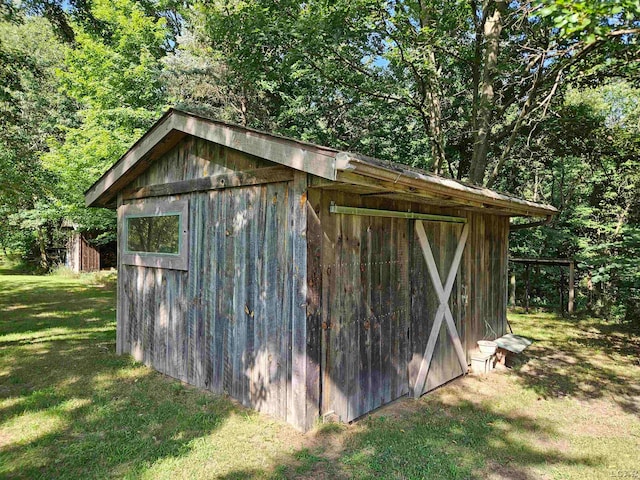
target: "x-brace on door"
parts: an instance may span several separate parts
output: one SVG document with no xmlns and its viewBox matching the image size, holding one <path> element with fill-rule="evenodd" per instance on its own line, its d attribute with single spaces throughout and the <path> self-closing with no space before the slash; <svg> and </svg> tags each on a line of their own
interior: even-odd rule
<svg viewBox="0 0 640 480">
<path fill-rule="evenodd" d="M 450 300 L 468 236 L 468 223 L 463 225 L 446 278 L 443 284 L 437 264 L 443 265 L 442 258 L 436 260 L 422 220 L 415 220 L 415 231 L 422 255 L 422 259 L 426 264 L 428 275 L 436 295 L 437 307 L 433 318 L 412 318 L 413 322 L 432 322 L 425 348 L 418 357 L 419 367 L 413 385 L 413 395 L 417 398 L 425 392 L 430 374 L 434 367 L 434 353 L 439 340 L 443 342 L 443 337 L 440 333 L 444 321 L 448 335 L 447 345 L 440 345 L 440 348 L 452 348 L 455 352 L 461 370 L 458 374 L 467 372 L 467 360 L 453 316 L 450 306 Z M 414 301 L 429 302 L 433 299 L 418 298 Z M 455 239 L 447 238 L 442 243 L 451 243 Z M 413 281 L 426 281 L 424 280 L 414 279 Z M 440 250 L 440 256 L 445 255 Z"/>
</svg>

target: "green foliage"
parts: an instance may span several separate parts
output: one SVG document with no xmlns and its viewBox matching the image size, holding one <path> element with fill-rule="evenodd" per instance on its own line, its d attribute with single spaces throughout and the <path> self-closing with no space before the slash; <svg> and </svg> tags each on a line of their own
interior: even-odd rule
<svg viewBox="0 0 640 480">
<path fill-rule="evenodd" d="M 84 206 L 84 192 L 105 171 L 146 131 L 165 108 L 164 93 L 160 79 L 160 59 L 166 54 L 165 43 L 168 33 L 166 19 L 148 15 L 140 5 L 132 1 L 122 0 L 117 2 L 99 1 L 93 2 L 92 15 L 113 33 L 107 37 L 78 29 L 76 47 L 68 51 L 63 64 L 57 71 L 61 91 L 80 106 L 78 113 L 79 125 L 65 129 L 64 140 L 49 142 L 49 151 L 43 157 L 44 166 L 56 176 L 62 188 L 58 195 L 60 216 L 80 225 L 85 229 L 115 232 L 115 213 L 108 211 L 88 211 Z"/>
<path fill-rule="evenodd" d="M 446 159 L 446 174 L 481 183 L 486 173 L 493 170 L 487 180 L 492 185 L 504 170 L 504 161 L 528 129 L 547 117 L 549 103 L 568 81 L 632 72 L 627 64 L 637 53 L 638 19 L 629 7 L 620 11 L 619 2 L 588 2 L 583 6 L 560 2 L 444 2 L 382 1 L 372 0 L 298 3 L 291 1 L 241 0 L 228 2 L 200 2 L 187 15 L 203 42 L 207 42 L 233 72 L 262 91 L 279 99 L 271 111 L 275 129 L 284 133 L 292 131 L 337 146 L 350 145 L 353 149 L 385 158 L 403 158 L 435 170 Z M 495 16 L 500 27 L 500 42 L 489 43 L 487 18 Z M 584 15 L 602 17 L 597 25 L 587 26 Z"/>
<path fill-rule="evenodd" d="M 80 2 L 74 3 L 73 15 L 64 17 L 73 31 L 73 43 L 61 43 L 48 21 L 37 17 L 20 17 L 17 23 L 2 23 L 0 30 L 2 45 L 12 45 L 14 50 L 0 50 L 20 60 L 0 71 L 3 87 L 3 108 L 14 115 L 5 117 L 6 126 L 0 135 L 0 175 L 2 182 L 2 210 L 8 214 L 1 219 L 0 233 L 18 229 L 23 235 L 4 234 L 1 243 L 18 248 L 35 258 L 46 269 L 66 241 L 60 229 L 63 222 L 78 224 L 82 229 L 102 231 L 101 239 L 115 238 L 115 213 L 110 211 L 89 211 L 84 206 L 84 192 L 149 127 L 165 108 L 165 93 L 161 79 L 161 60 L 166 54 L 171 33 L 164 15 L 149 14 L 146 6 L 134 1 L 122 0 L 117 2 L 97 1 L 83 7 L 91 19 L 90 25 L 78 17 Z M 36 11 L 43 5 L 33 2 L 25 7 Z"/>
<path fill-rule="evenodd" d="M 590 0 L 538 0 L 539 12 L 544 19 L 549 20 L 558 34 L 559 40 L 577 50 L 575 46 L 582 45 L 584 49 L 601 52 L 596 57 L 597 61 L 585 68 L 580 69 L 578 79 L 582 82 L 588 82 L 593 86 L 597 82 L 612 75 L 623 75 L 637 85 L 640 78 L 640 65 L 637 59 L 639 49 L 638 36 L 640 32 L 640 3 L 636 0 L 610 0 L 606 1 Z"/>
<path fill-rule="evenodd" d="M 605 2 L 596 0 L 540 0 L 541 9 L 539 14 L 543 17 L 552 19 L 554 27 L 558 29 L 562 37 L 584 37 L 589 45 L 622 29 L 637 27 L 637 23 L 640 19 L 640 4 L 635 0 L 610 0 Z"/>
<path fill-rule="evenodd" d="M 66 47 L 59 42 L 46 20 L 36 18 L 19 21 L 0 23 L 0 52 L 12 57 L 12 62 L 0 66 L 3 94 L 0 99 L 0 108 L 3 112 L 0 134 L 0 243 L 5 248 L 20 251 L 27 255 L 32 255 L 45 265 L 44 256 L 35 254 L 39 247 L 46 249 L 48 233 L 53 231 L 57 221 L 51 216 L 51 201 L 55 198 L 56 178 L 43 167 L 40 156 L 47 147 L 47 140 L 51 138 L 61 138 L 61 130 L 74 122 L 74 104 L 59 92 L 54 72 L 64 57 Z"/>
<path fill-rule="evenodd" d="M 256 85 L 267 96 L 274 99 L 271 111 L 273 128 L 279 132 L 307 140 L 354 150 L 384 158 L 410 158 L 413 163 L 429 166 L 429 141 L 424 136 L 423 120 L 414 104 L 415 88 L 404 65 L 400 65 L 397 48 L 393 47 L 384 29 L 387 23 L 402 29 L 402 35 L 408 36 L 414 28 L 407 24 L 408 16 L 395 17 L 376 1 L 364 1 L 352 3 L 340 2 L 334 4 L 254 1 L 223 4 L 198 4 L 194 16 L 198 34 L 215 47 L 230 69 L 250 84 Z M 410 59 L 425 72 L 433 69 L 417 50 Z"/>
<path fill-rule="evenodd" d="M 519 256 L 552 256 L 576 258 L 583 289 L 580 301 L 598 313 L 638 321 L 640 298 L 640 91 L 622 80 L 593 89 L 572 89 L 567 92 L 564 102 L 558 106 L 557 117 L 548 121 L 543 130 L 531 138 L 528 154 L 537 158 L 538 168 L 533 172 L 519 165 L 520 159 L 514 159 L 511 167 L 516 174 L 512 176 L 524 189 L 522 194 L 540 196 L 561 207 L 561 214 L 552 226 L 533 233 L 521 232 L 513 236 L 512 250 Z M 534 184 L 540 189 L 531 193 L 527 187 Z"/>
<path fill-rule="evenodd" d="M 60 73 L 62 87 L 67 94 L 88 108 L 98 110 L 123 108 L 138 109 L 162 109 L 163 94 L 159 79 L 159 60 L 164 54 L 164 43 L 168 33 L 165 20 L 147 16 L 140 6 L 130 0 L 121 0 L 116 2 L 95 1 L 93 13 L 100 21 L 108 25 L 112 34 L 107 38 L 80 30 L 76 36 L 77 47 L 70 50 L 65 61 L 65 66 Z"/>
<path fill-rule="evenodd" d="M 273 131 L 272 115 L 278 108 L 277 98 L 271 94 L 229 68 L 220 52 L 214 49 L 191 32 L 187 32 L 179 38 L 179 44 L 175 51 L 163 58 L 163 79 L 167 95 L 177 107 L 232 123 Z"/>
<path fill-rule="evenodd" d="M 30 0 L 19 3 L 1 2 L 0 39 L 0 245 L 48 268 L 64 243 L 62 223 L 75 223 L 83 229 L 101 232 L 96 243 L 115 238 L 115 214 L 111 211 L 85 209 L 83 192 L 143 134 L 168 105 L 304 140 L 439 171 L 446 175 L 486 183 L 519 196 L 556 205 L 563 211 L 551 227 L 513 234 L 514 255 L 577 257 L 582 292 L 577 300 L 597 312 L 629 318 L 638 318 L 639 167 L 638 47 L 639 10 L 637 0 L 594 1 L 539 0 L 516 2 L 369 0 L 297 3 L 291 0 L 235 0 L 224 2 L 161 0 Z M 537 285 L 543 303 L 556 296 L 557 284 Z M 500 25 L 499 42 L 491 46 L 489 17 Z"/>
</svg>

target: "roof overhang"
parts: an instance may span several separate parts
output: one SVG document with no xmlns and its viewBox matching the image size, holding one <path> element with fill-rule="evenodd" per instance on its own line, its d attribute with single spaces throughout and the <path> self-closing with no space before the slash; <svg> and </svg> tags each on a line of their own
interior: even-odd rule
<svg viewBox="0 0 640 480">
<path fill-rule="evenodd" d="M 97 207 L 112 207 L 117 193 L 148 167 L 150 163 L 172 148 L 186 135 L 190 135 L 283 165 L 330 180 L 336 180 L 335 159 L 336 150 L 293 140 L 247 128 L 216 121 L 170 108 L 141 139 L 137 142 L 95 183 L 85 193 L 86 206 Z"/>
<path fill-rule="evenodd" d="M 93 185 L 85 193 L 86 206 L 95 207 L 113 207 L 118 192 L 149 167 L 151 163 L 169 150 L 187 135 L 197 137 L 319 177 L 329 185 L 336 187 L 353 185 L 411 200 L 431 200 L 432 204 L 511 216 L 533 216 L 546 217 L 557 214 L 557 209 L 552 206 L 528 201 L 480 187 L 441 177 L 399 164 L 332 149 L 213 120 L 170 108 L 152 128 Z"/>
<path fill-rule="evenodd" d="M 401 165 L 355 154 L 341 152 L 336 156 L 337 180 L 360 185 L 372 184 L 390 193 L 395 191 L 399 194 L 420 196 L 430 198 L 447 204 L 473 210 L 482 210 L 487 212 L 512 216 L 525 216 L 546 217 L 557 214 L 558 210 L 553 206 L 529 201 L 494 191 L 487 188 L 467 184 Z"/>
</svg>

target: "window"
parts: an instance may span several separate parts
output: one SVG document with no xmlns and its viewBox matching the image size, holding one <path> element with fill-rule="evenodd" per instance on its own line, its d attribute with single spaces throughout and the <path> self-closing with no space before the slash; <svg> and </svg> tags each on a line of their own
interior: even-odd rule
<svg viewBox="0 0 640 480">
<path fill-rule="evenodd" d="M 174 201 L 153 201 L 142 204 L 131 204 L 123 206 L 123 241 L 122 260 L 124 264 L 173 269 L 187 270 L 187 241 L 188 237 L 187 220 L 188 204 L 186 200 Z"/>
<path fill-rule="evenodd" d="M 179 254 L 180 226 L 180 214 L 167 214 L 165 215 L 153 216 L 127 217 L 127 252 L 172 254 Z"/>
</svg>

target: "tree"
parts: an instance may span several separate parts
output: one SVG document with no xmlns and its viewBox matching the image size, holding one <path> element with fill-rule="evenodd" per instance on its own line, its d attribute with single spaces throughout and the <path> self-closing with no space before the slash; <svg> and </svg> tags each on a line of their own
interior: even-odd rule
<svg viewBox="0 0 640 480">
<path fill-rule="evenodd" d="M 507 165 L 513 176 L 506 180 L 528 197 L 541 196 L 560 207 L 561 213 L 551 226 L 536 231 L 512 235 L 512 248 L 517 255 L 576 257 L 586 296 L 581 300 L 596 313 L 632 320 L 639 319 L 640 290 L 640 90 L 623 81 L 615 81 L 599 87 L 569 89 L 562 102 L 553 107 L 557 115 L 546 120 L 539 130 L 533 132 L 527 144 L 517 148 L 523 155 L 535 157 L 538 163 L 535 169 L 524 168 L 522 158 L 511 158 Z"/>
<path fill-rule="evenodd" d="M 173 46 L 166 11 L 148 13 L 149 5 L 129 0 L 113 2 L 97 0 L 90 3 L 28 2 L 22 5 L 32 14 L 38 13 L 37 6 L 45 3 L 72 7 L 61 11 L 73 33 L 73 39 L 66 37 L 50 25 L 50 16 L 27 16 L 19 9 L 7 15 L 11 19 L 0 26 L 0 45 L 13 45 L 12 50 L 0 50 L 18 61 L 0 68 L 2 88 L 3 127 L 0 137 L 0 175 L 4 194 L 0 203 L 4 237 L 16 243 L 15 230 L 23 232 L 21 246 L 27 250 L 38 250 L 41 267 L 49 269 L 48 251 L 61 240 L 60 227 L 65 220 L 80 224 L 81 228 L 103 231 L 108 238 L 115 238 L 115 215 L 108 211 L 90 211 L 85 208 L 83 192 L 145 131 L 166 107 L 164 84 L 161 80 L 162 65 L 160 61 Z M 92 20 L 89 25 L 81 19 L 77 10 L 81 4 Z"/>
<path fill-rule="evenodd" d="M 126 151 L 136 139 L 144 133 L 166 108 L 165 91 L 161 76 L 161 60 L 167 53 L 167 40 L 171 35 L 165 17 L 151 14 L 139 3 L 128 0 L 114 2 L 97 0 L 92 3 L 91 15 L 112 34 L 107 37 L 76 27 L 75 46 L 67 52 L 63 65 L 57 72 L 61 90 L 78 103 L 79 125 L 66 129 L 64 139 L 49 142 L 49 152 L 43 155 L 44 166 L 56 176 L 63 187 L 58 194 L 59 208 L 64 217 L 79 224 L 85 229 L 94 229 L 107 232 L 115 239 L 115 214 L 104 211 L 89 211 L 84 208 L 84 191 Z"/>
<path fill-rule="evenodd" d="M 255 127 L 270 130 L 272 126 L 273 112 L 279 108 L 274 102 L 275 98 L 268 91 L 236 74 L 225 62 L 220 53 L 212 49 L 191 32 L 187 30 L 179 39 L 178 47 L 163 59 L 163 72 L 162 77 L 170 102 L 177 107 L 226 121 L 246 126 L 250 124 Z"/>
<path fill-rule="evenodd" d="M 203 31 L 212 48 L 220 51 L 227 64 L 243 78 L 279 93 L 286 104 L 301 104 L 301 97 L 312 95 L 312 106 L 323 105 L 322 97 L 338 97 L 357 110 L 365 101 L 376 106 L 362 122 L 368 124 L 377 113 L 386 117 L 391 109 L 403 109 L 406 124 L 421 126 L 412 133 L 428 140 L 429 150 L 424 152 L 419 162 L 437 172 L 444 172 L 479 183 L 495 184 L 517 140 L 547 115 L 551 100 L 562 85 L 597 68 L 605 53 L 610 57 L 608 75 L 620 66 L 614 58 L 625 58 L 630 50 L 637 56 L 638 6 L 632 1 L 598 2 L 551 2 L 455 1 L 387 1 L 371 0 L 299 3 L 288 0 L 252 0 L 199 4 L 193 15 L 204 25 Z M 374 138 L 362 138 L 358 146 L 366 153 Z"/>
<path fill-rule="evenodd" d="M 47 147 L 48 138 L 61 138 L 61 129 L 74 122 L 74 104 L 63 95 L 59 93 L 54 71 L 64 57 L 66 47 L 59 42 L 46 21 L 36 18 L 18 18 L 12 15 L 11 22 L 0 22 L 0 55 L 9 61 L 0 65 L 0 109 L 3 113 L 0 120 L 0 225 L 1 243 L 7 248 L 9 239 L 23 249 L 37 251 L 37 255 L 43 267 L 47 268 L 46 239 L 51 220 L 48 204 L 53 197 L 55 188 L 55 178 L 43 167 L 40 156 Z M 41 210 L 42 215 L 35 215 L 35 210 Z"/>
</svg>

